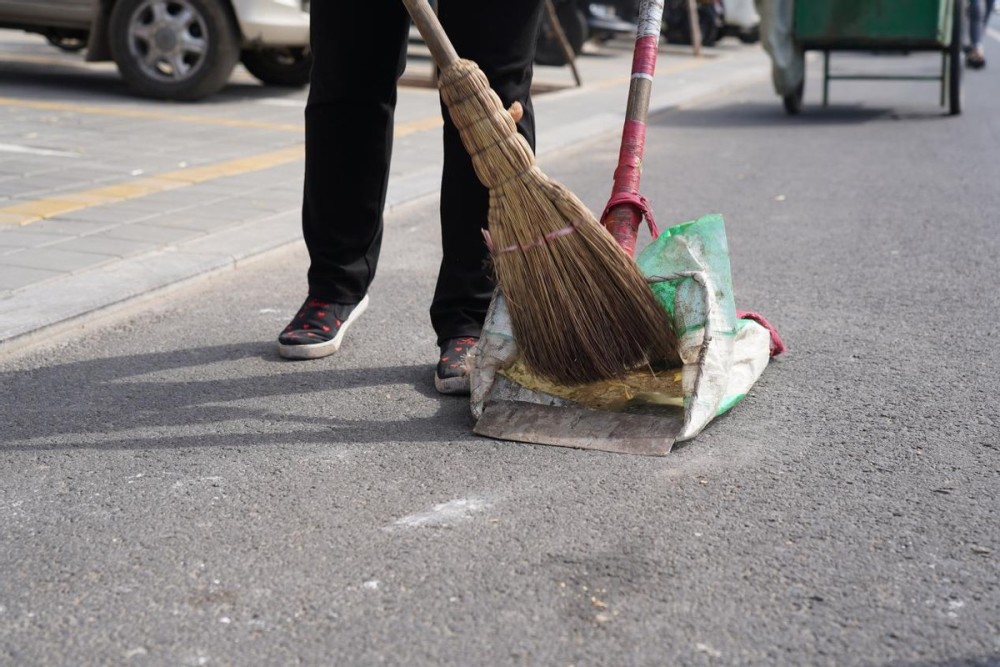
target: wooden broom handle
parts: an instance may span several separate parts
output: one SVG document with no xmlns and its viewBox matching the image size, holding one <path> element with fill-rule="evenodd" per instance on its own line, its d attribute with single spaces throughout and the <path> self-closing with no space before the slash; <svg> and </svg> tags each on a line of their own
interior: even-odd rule
<svg viewBox="0 0 1000 667">
<path fill-rule="evenodd" d="M 445 32 L 434 11 L 427 0 L 402 0 L 410 16 L 427 45 L 436 64 L 442 70 L 446 69 L 460 58 Z"/>
</svg>

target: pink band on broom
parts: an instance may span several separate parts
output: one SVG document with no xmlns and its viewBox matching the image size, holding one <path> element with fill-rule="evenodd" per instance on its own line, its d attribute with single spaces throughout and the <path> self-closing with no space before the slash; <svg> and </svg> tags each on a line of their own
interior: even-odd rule
<svg viewBox="0 0 1000 667">
<path fill-rule="evenodd" d="M 486 244 L 491 254 L 495 255 L 518 251 L 524 252 L 532 248 L 541 247 L 558 238 L 575 232 L 584 221 L 582 220 L 572 220 L 568 226 L 555 230 L 544 235 L 535 241 L 526 245 L 518 244 L 497 248 L 494 245 L 489 231 L 485 229 L 480 229 Z"/>
</svg>

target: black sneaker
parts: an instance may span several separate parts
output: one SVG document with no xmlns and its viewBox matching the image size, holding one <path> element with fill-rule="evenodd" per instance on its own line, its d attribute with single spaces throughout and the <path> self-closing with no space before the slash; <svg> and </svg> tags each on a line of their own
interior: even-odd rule
<svg viewBox="0 0 1000 667">
<path fill-rule="evenodd" d="M 278 343 L 279 355 L 287 359 L 311 359 L 324 357 L 334 353 L 338 350 L 344 335 L 348 328 L 365 310 L 368 304 L 367 294 L 358 304 L 340 304 L 327 302 L 313 298 L 307 298 L 292 321 L 279 336 Z"/>
<path fill-rule="evenodd" d="M 470 393 L 470 385 L 469 370 L 467 366 L 467 356 L 470 351 L 478 342 L 478 337 L 461 337 L 446 340 L 441 346 L 441 353 L 435 374 L 435 387 L 441 394 L 458 395 Z"/>
</svg>

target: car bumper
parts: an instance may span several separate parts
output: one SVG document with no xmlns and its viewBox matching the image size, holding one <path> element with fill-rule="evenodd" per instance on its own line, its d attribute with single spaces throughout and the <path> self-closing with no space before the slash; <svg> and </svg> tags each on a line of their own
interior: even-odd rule
<svg viewBox="0 0 1000 667">
<path fill-rule="evenodd" d="M 241 31 L 246 44 L 260 46 L 307 46 L 309 41 L 309 21 L 308 4 L 298 0 L 233 0 Z"/>
</svg>

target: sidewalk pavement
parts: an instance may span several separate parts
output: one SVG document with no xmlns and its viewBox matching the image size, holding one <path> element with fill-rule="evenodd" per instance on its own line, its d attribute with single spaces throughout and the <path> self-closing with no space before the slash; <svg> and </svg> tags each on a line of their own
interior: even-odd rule
<svg viewBox="0 0 1000 667">
<path fill-rule="evenodd" d="M 0 30 L 0 72 L 14 83 L 0 99 L 0 354 L 73 331 L 99 316 L 134 305 L 174 287 L 300 241 L 303 92 L 281 93 L 255 85 L 246 74 L 237 73 L 228 89 L 199 105 L 166 104 L 133 98 L 125 91 L 112 66 L 86 66 L 64 55 L 45 61 L 18 34 Z M 600 136 L 621 131 L 629 82 L 631 44 L 625 40 L 592 48 L 576 61 L 583 84 L 574 88 L 569 68 L 536 68 L 537 154 L 544 170 L 546 156 Z M 387 225 L 404 205 L 438 193 L 440 166 L 440 115 L 436 91 L 429 85 L 430 61 L 415 47 L 400 92 L 392 170 L 387 203 Z M 688 104 L 768 77 L 768 62 L 761 49 L 732 43 L 695 58 L 687 48 L 662 45 L 650 109 L 652 113 Z"/>
</svg>

